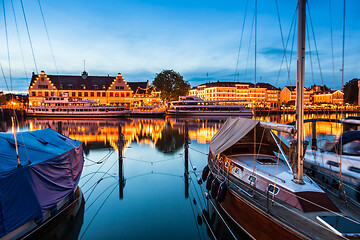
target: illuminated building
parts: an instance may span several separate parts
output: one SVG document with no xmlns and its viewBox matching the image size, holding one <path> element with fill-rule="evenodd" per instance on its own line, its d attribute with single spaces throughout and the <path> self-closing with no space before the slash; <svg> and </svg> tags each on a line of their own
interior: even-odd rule
<svg viewBox="0 0 360 240">
<path fill-rule="evenodd" d="M 79 100 L 91 100 L 96 101 L 103 105 L 122 105 L 139 104 L 150 105 L 159 104 L 160 100 L 160 92 L 154 89 L 150 90 L 149 82 L 126 82 L 120 73 L 116 77 L 112 76 L 89 76 L 87 72 L 84 71 L 81 76 L 67 75 L 47 75 L 43 70 L 38 76 L 33 73 L 29 89 L 29 106 L 38 105 L 41 100 L 48 96 L 62 96 L 64 93 L 68 95 L 70 99 Z"/>
<path fill-rule="evenodd" d="M 343 104 L 343 98 L 344 94 L 343 92 L 339 90 L 334 90 L 336 91 L 332 91 L 321 93 L 314 93 L 312 97 L 313 97 L 313 103 L 325 103 L 341 105 Z"/>
<path fill-rule="evenodd" d="M 228 82 L 219 82 L 215 82 L 202 84 L 193 88 L 189 92 L 189 96 L 196 96 L 206 101 L 229 100 L 238 100 L 243 101 L 244 105 L 251 107 L 255 105 L 262 104 L 270 107 L 274 107 L 278 106 L 279 100 L 280 90 L 277 88 L 267 83 L 257 83 L 256 85 L 252 83 Z"/>
<path fill-rule="evenodd" d="M 280 103 L 285 103 L 291 101 L 295 101 L 296 99 L 296 86 L 285 86 L 280 92 Z M 311 97 L 312 90 L 311 90 L 304 88 L 304 104 L 305 104 L 309 105 L 311 102 L 310 95 Z"/>
</svg>

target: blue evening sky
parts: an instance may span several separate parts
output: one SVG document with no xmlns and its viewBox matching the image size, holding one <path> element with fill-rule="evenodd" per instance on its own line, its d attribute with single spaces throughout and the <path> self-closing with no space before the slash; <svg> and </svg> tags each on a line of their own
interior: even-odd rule
<svg viewBox="0 0 360 240">
<path fill-rule="evenodd" d="M 166 0 L 121 0 L 117 1 L 81 0 L 40 0 L 52 47 L 57 68 L 56 68 L 39 7 L 38 1 L 23 0 L 24 7 L 34 52 L 37 70 L 35 66 L 27 33 L 20 0 L 4 0 L 10 58 L 11 80 L 10 75 L 3 10 L 0 19 L 0 62 L 7 82 L 1 73 L 0 90 L 27 91 L 32 72 L 39 72 L 43 70 L 48 74 L 63 74 L 80 75 L 84 67 L 83 61 L 86 60 L 86 71 L 91 75 L 115 75 L 120 71 L 127 82 L 153 80 L 156 74 L 165 69 L 172 69 L 180 73 L 192 86 L 211 81 L 226 81 L 255 82 L 254 59 L 255 45 L 253 24 L 255 0 L 242 1 L 186 0 L 178 1 Z M 295 85 L 296 51 L 296 37 L 290 29 L 297 2 L 296 0 L 278 0 L 281 24 L 285 45 L 288 41 L 286 52 L 286 59 L 280 67 L 284 52 L 276 8 L 276 0 L 259 0 L 257 19 L 257 82 L 267 82 L 281 88 L 286 85 Z M 308 24 L 311 17 L 313 28 L 309 25 L 310 45 L 306 42 L 306 86 L 325 84 L 333 89 L 340 89 L 342 84 L 342 45 L 343 1 L 331 0 L 333 47 L 333 58 L 331 47 L 331 32 L 329 0 L 310 0 L 309 4 L 311 16 L 307 15 Z M 360 63 L 359 58 L 360 40 L 359 0 L 347 0 L 346 6 L 345 60 L 344 83 L 360 76 Z M 19 42 L 11 2 L 13 2 L 20 37 L 21 49 Z M 239 46 L 245 12 L 246 16 L 239 57 Z M 316 48 L 314 43 L 313 30 L 315 34 Z M 320 61 L 321 75 L 319 70 Z"/>
</svg>

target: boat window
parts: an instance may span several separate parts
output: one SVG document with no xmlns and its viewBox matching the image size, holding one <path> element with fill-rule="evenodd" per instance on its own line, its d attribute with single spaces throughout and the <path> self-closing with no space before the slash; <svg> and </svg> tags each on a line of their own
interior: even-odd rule
<svg viewBox="0 0 360 240">
<path fill-rule="evenodd" d="M 255 183 L 257 179 L 255 179 L 257 178 L 253 176 L 249 176 L 248 181 L 251 183 Z"/>
<path fill-rule="evenodd" d="M 279 188 L 274 186 L 275 185 L 270 184 L 269 186 L 268 184 L 268 189 L 267 189 L 269 193 L 276 195 L 279 193 Z"/>
<path fill-rule="evenodd" d="M 354 167 L 355 166 L 351 166 L 350 165 L 349 170 L 355 172 L 360 173 L 360 168 Z"/>
<path fill-rule="evenodd" d="M 343 153 L 346 154 L 355 155 L 359 155 L 360 153 L 360 142 L 359 140 L 356 140 L 352 141 L 343 145 Z"/>
<path fill-rule="evenodd" d="M 327 161 L 327 164 L 331 166 L 338 167 L 339 167 L 339 163 L 332 161 Z"/>
<path fill-rule="evenodd" d="M 264 165 L 276 165 L 277 162 L 273 159 L 269 158 L 260 158 L 256 159 L 259 164 Z"/>
</svg>

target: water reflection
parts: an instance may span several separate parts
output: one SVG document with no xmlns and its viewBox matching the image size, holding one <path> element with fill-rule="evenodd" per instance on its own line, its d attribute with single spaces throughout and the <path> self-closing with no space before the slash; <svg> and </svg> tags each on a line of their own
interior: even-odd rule
<svg viewBox="0 0 360 240">
<path fill-rule="evenodd" d="M 81 239 L 113 239 L 117 238 L 130 239 L 213 239 L 210 229 L 215 232 L 217 239 L 232 237 L 227 233 L 221 233 L 224 228 L 216 215 L 208 206 L 203 194 L 203 190 L 196 182 L 196 177 L 207 163 L 207 155 L 210 141 L 225 121 L 225 119 L 180 119 L 176 118 L 148 119 L 138 119 L 76 120 L 69 119 L 63 120 L 29 119 L 22 123 L 22 129 L 34 130 L 49 127 L 57 130 L 60 122 L 63 134 L 77 140 L 83 141 L 86 157 L 84 170 L 79 185 L 83 191 L 86 202 L 82 227 L 79 234 L 74 237 Z M 339 136 L 342 131 L 342 125 L 335 123 L 319 122 L 317 126 L 318 139 Z M 183 151 L 184 137 L 184 121 L 188 120 L 189 137 L 191 141 L 189 151 L 188 168 L 184 157 Z M 293 115 L 277 115 L 257 118 L 261 120 L 285 123 L 295 121 Z M 311 124 L 305 124 L 305 131 L 308 138 L 311 133 Z M 204 222 L 203 210 L 207 212 L 207 220 L 211 223 L 208 227 Z M 121 148 L 118 143 L 122 135 L 124 140 Z M 335 117 L 324 114 L 324 118 Z M 119 135 L 119 125 L 122 129 Z M 312 114 L 305 117 L 312 118 Z"/>
</svg>

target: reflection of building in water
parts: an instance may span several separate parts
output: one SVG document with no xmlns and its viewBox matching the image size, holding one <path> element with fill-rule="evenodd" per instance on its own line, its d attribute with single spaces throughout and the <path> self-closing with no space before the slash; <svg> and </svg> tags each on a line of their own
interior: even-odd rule
<svg viewBox="0 0 360 240">
<path fill-rule="evenodd" d="M 93 148 L 106 148 L 111 147 L 117 150 L 118 134 L 118 127 L 120 123 L 123 127 L 123 131 L 125 144 L 128 145 L 132 142 L 135 141 L 139 143 L 148 143 L 153 142 L 155 145 L 157 141 L 161 136 L 161 131 L 165 123 L 164 119 L 144 119 L 122 120 L 73 120 L 71 119 L 61 120 L 60 120 L 27 119 L 30 130 L 35 130 L 50 127 L 56 130 L 58 129 L 58 122 L 61 122 L 62 130 L 63 134 L 71 138 L 82 141 L 86 147 L 89 145 Z"/>
</svg>

